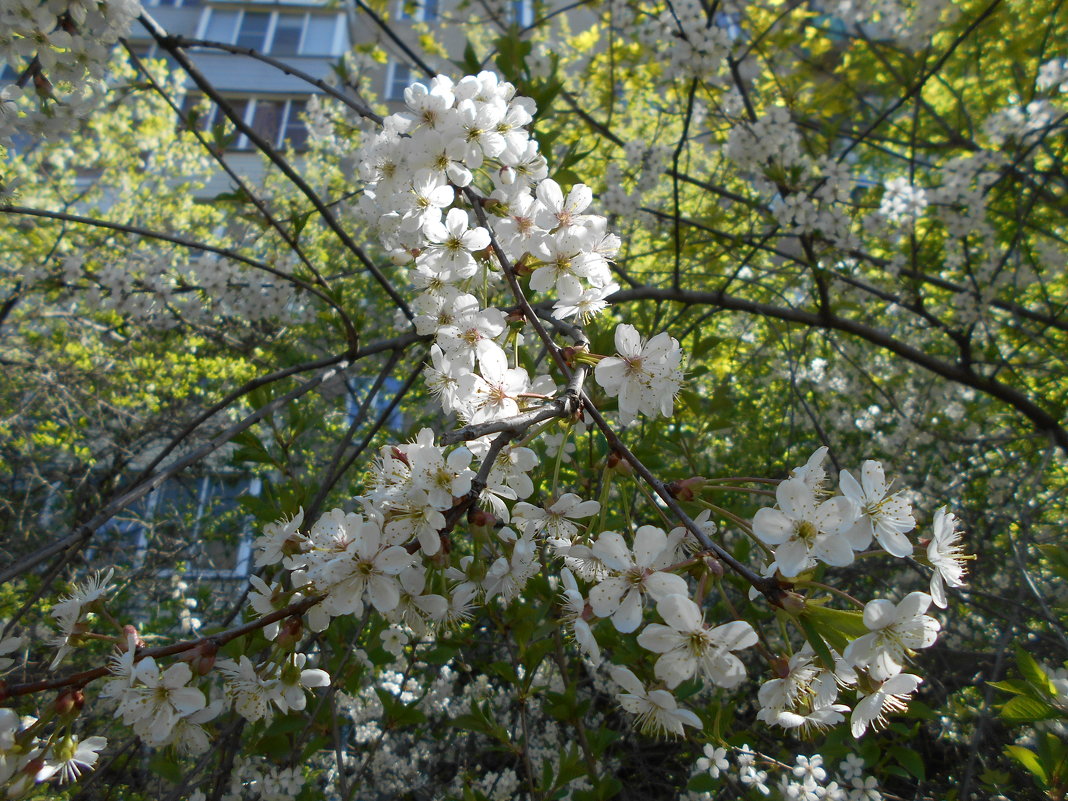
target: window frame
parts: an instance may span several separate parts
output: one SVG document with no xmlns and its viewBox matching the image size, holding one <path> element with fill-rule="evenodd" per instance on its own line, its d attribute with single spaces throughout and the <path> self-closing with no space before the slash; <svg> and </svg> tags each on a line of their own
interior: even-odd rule
<svg viewBox="0 0 1068 801">
<path fill-rule="evenodd" d="M 237 13 L 237 19 L 232 33 L 228 40 L 218 40 L 223 43 L 236 46 L 247 14 L 268 14 L 268 22 L 264 37 L 263 48 L 255 48 L 257 52 L 266 55 L 280 55 L 284 58 L 334 58 L 345 48 L 345 36 L 346 30 L 343 16 L 339 13 L 318 14 L 311 11 L 293 11 L 267 10 L 255 8 L 221 8 L 207 7 L 202 17 L 198 29 L 198 38 L 207 39 L 213 16 L 217 14 Z M 275 41 L 279 20 L 283 17 L 300 19 L 300 35 L 296 53 L 274 54 Z M 329 20 L 333 33 L 327 52 L 308 52 L 308 34 L 312 18 Z"/>
<path fill-rule="evenodd" d="M 398 0 L 397 15 L 398 20 L 413 22 L 434 22 L 438 21 L 440 15 L 439 0 Z M 409 14 L 406 9 L 407 6 L 414 6 L 414 13 Z M 427 11 L 428 7 L 432 10 L 428 15 Z"/>
<path fill-rule="evenodd" d="M 509 0 L 507 7 L 508 20 L 509 24 L 515 24 L 521 28 L 527 28 L 534 24 L 535 17 L 534 0 Z"/>
<path fill-rule="evenodd" d="M 351 426 L 357 421 L 356 416 L 365 400 L 367 394 L 373 386 L 374 380 L 367 376 L 349 376 L 344 379 L 345 416 L 347 424 Z M 365 411 L 377 420 L 387 410 L 402 387 L 402 383 L 398 378 L 387 377 L 378 390 Z M 403 430 L 405 423 L 405 415 L 398 404 L 388 414 L 384 422 L 385 429 L 398 432 Z"/>
<path fill-rule="evenodd" d="M 135 570 L 143 567 L 149 546 L 149 531 L 154 527 L 169 481 L 149 492 L 144 499 L 144 509 L 140 520 L 113 518 L 98 527 L 97 533 L 113 532 L 119 537 L 129 539 L 133 551 L 132 566 Z M 188 566 L 181 570 L 166 568 L 155 571 L 154 575 L 160 578 L 168 578 L 175 575 L 198 580 L 246 580 L 251 571 L 254 537 L 249 528 L 243 526 L 241 535 L 235 543 L 233 568 L 217 568 Z M 217 490 L 226 480 L 234 480 L 246 486 L 235 498 L 245 493 L 258 498 L 262 492 L 263 482 L 262 477 L 219 473 L 209 473 L 196 478 L 195 515 L 190 535 L 190 546 L 197 542 L 208 511 L 210 501 L 219 494 Z M 87 557 L 91 558 L 96 548 L 91 546 L 87 551 Z M 200 554 L 191 552 L 187 555 L 193 560 Z"/>
<path fill-rule="evenodd" d="M 305 137 L 299 146 L 291 148 L 293 152 L 300 152 L 307 149 L 307 125 L 299 120 L 299 114 L 306 110 L 306 105 L 310 96 L 268 95 L 226 95 L 222 98 L 232 105 L 242 103 L 244 107 L 241 117 L 243 124 L 254 128 L 257 110 L 260 103 L 282 103 L 282 108 L 279 119 L 278 132 L 268 144 L 278 150 L 283 150 L 287 139 L 287 130 L 293 120 L 294 112 L 298 115 L 297 120 L 305 128 Z M 226 148 L 227 152 L 247 152 L 255 149 L 244 133 L 238 131 L 232 143 Z M 220 119 L 221 110 L 217 104 L 211 103 L 208 115 L 200 120 L 202 130 L 209 131 Z M 204 98 L 195 93 L 187 93 L 180 106 L 183 110 L 183 116 Z M 300 104 L 304 104 L 303 108 L 296 108 Z M 193 103 L 188 101 L 195 96 Z"/>
<path fill-rule="evenodd" d="M 262 95 L 245 98 L 247 102 L 245 113 L 243 118 L 246 125 L 253 126 L 255 122 L 256 112 L 260 103 L 282 103 L 282 109 L 279 120 L 278 132 L 270 143 L 275 149 L 280 150 L 284 148 L 286 140 L 286 132 L 295 103 L 307 103 L 307 97 L 291 97 L 285 96 L 279 97 Z M 235 141 L 234 150 L 246 151 L 254 149 L 245 134 L 241 133 Z M 298 152 L 307 148 L 302 147 L 293 149 Z"/>
<path fill-rule="evenodd" d="M 410 64 L 396 59 L 391 59 L 388 63 L 383 91 L 383 97 L 386 101 L 395 102 L 404 102 L 404 89 L 412 84 L 414 75 Z M 401 68 L 407 71 L 407 78 L 398 93 L 394 94 L 398 79 L 397 72 Z M 425 80 L 420 79 L 413 81 L 427 85 Z"/>
</svg>

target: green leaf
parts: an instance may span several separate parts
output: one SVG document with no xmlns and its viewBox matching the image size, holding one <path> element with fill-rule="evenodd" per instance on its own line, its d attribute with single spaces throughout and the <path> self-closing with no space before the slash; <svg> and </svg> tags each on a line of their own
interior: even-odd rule
<svg viewBox="0 0 1068 801">
<path fill-rule="evenodd" d="M 1012 693 L 1018 695 L 1034 695 L 1034 688 L 1027 682 L 1020 680 L 1013 679 L 997 682 L 988 682 L 987 684 L 996 689 Z"/>
<path fill-rule="evenodd" d="M 894 759 L 916 778 L 922 781 L 925 779 L 925 767 L 922 758 L 919 753 L 912 749 L 901 747 L 893 747 L 890 752 Z"/>
<path fill-rule="evenodd" d="M 709 793 L 717 789 L 719 782 L 706 772 L 701 772 L 691 778 L 687 785 L 687 789 L 699 793 Z"/>
<path fill-rule="evenodd" d="M 1068 745 L 1057 735 L 1048 732 L 1038 740 L 1038 752 L 1041 762 L 1046 769 L 1050 784 L 1054 786 L 1060 786 L 1064 784 L 1068 768 Z"/>
<path fill-rule="evenodd" d="M 911 719 L 926 720 L 934 720 L 940 717 L 931 707 L 921 701 L 913 699 L 909 703 L 908 709 L 905 716 Z"/>
<path fill-rule="evenodd" d="M 599 801 L 611 798 L 615 796 L 621 792 L 623 788 L 621 781 L 614 776 L 607 775 L 601 777 L 600 781 L 595 784 L 593 797 Z"/>
<path fill-rule="evenodd" d="M 576 779 L 586 775 L 586 770 L 581 755 L 576 747 L 572 746 L 564 753 L 560 761 L 559 770 L 555 778 L 555 786 L 564 787 L 568 784 Z"/>
<path fill-rule="evenodd" d="M 312 216 L 312 211 L 304 214 L 296 216 L 292 221 L 293 223 L 293 236 L 294 240 L 298 240 L 301 234 Z"/>
<path fill-rule="evenodd" d="M 596 758 L 600 758 L 607 748 L 622 736 L 606 728 L 588 729 L 587 736 L 590 744 L 591 750 Z"/>
<path fill-rule="evenodd" d="M 1038 757 L 1035 753 L 1024 747 L 1018 746 L 1007 746 L 1005 750 L 1007 754 L 1035 776 L 1043 785 L 1048 786 L 1048 776 L 1044 767 L 1040 762 Z"/>
<path fill-rule="evenodd" d="M 454 727 L 481 732 L 511 748 L 512 743 L 507 730 L 493 719 L 489 711 L 488 703 L 472 704 L 471 712 L 453 718 L 449 724 Z"/>
<path fill-rule="evenodd" d="M 473 75 L 481 71 L 482 64 L 469 38 L 465 40 L 465 45 L 462 58 L 453 62 L 466 73 Z"/>
<path fill-rule="evenodd" d="M 458 653 L 458 649 L 454 647 L 440 645 L 424 653 L 420 654 L 420 660 L 428 664 L 445 664 L 454 658 Z"/>
<path fill-rule="evenodd" d="M 555 647 L 555 643 L 550 637 L 546 637 L 525 649 L 520 651 L 520 659 L 526 671 L 527 677 L 532 677 L 537 668 L 545 658 Z"/>
<path fill-rule="evenodd" d="M 184 772 L 174 759 L 165 752 L 161 750 L 156 752 L 149 762 L 149 769 L 154 773 L 169 782 L 177 784 L 182 780 Z"/>
<path fill-rule="evenodd" d="M 510 81 L 514 83 L 522 83 L 525 69 L 525 60 L 532 50 L 532 43 L 528 40 L 520 37 L 518 28 L 513 25 L 505 35 L 497 39 L 496 44 L 498 52 L 495 63 L 503 75 Z"/>
<path fill-rule="evenodd" d="M 383 715 L 387 726 L 407 726 L 414 725 L 426 721 L 426 715 L 416 705 L 417 701 L 411 705 L 407 705 L 384 689 L 375 687 L 375 691 L 382 703 L 383 709 Z"/>
<path fill-rule="evenodd" d="M 868 633 L 868 628 L 864 624 L 864 614 L 860 612 L 848 612 L 842 609 L 832 609 L 814 604 L 805 608 L 804 614 L 820 625 L 820 630 L 828 629 L 839 633 L 848 640 L 854 640 Z"/>
<path fill-rule="evenodd" d="M 289 715 L 279 718 L 272 722 L 266 731 L 266 735 L 279 735 L 304 730 L 308 725 L 308 720 L 306 717 L 294 715 Z"/>
<path fill-rule="evenodd" d="M 514 666 L 507 662 L 501 661 L 496 661 L 489 664 L 487 668 L 487 673 L 495 675 L 499 677 L 506 682 L 514 686 L 519 686 L 519 679 Z"/>
<path fill-rule="evenodd" d="M 1028 723 L 1043 720 L 1047 720 L 1059 717 L 1061 713 L 1055 707 L 1040 700 L 1029 696 L 1015 696 L 1002 706 L 1000 712 L 1001 718 L 1010 723 Z"/>
<path fill-rule="evenodd" d="M 795 619 L 800 626 L 807 640 L 820 660 L 827 669 L 833 671 L 835 668 L 835 662 L 830 650 L 811 620 L 808 613 L 810 611 L 806 609 L 805 613 Z"/>
<path fill-rule="evenodd" d="M 580 177 L 575 171 L 565 168 L 554 171 L 554 179 L 561 185 L 573 185 L 582 182 Z"/>
<path fill-rule="evenodd" d="M 232 441 L 238 446 L 232 457 L 235 462 L 242 462 L 242 461 L 274 465 L 276 461 L 274 457 L 265 447 L 258 437 L 250 431 L 245 430 L 239 433 L 233 437 Z"/>
<path fill-rule="evenodd" d="M 283 735 L 268 735 L 260 738 L 257 744 L 257 751 L 275 759 L 282 759 L 288 757 L 293 751 L 291 739 Z"/>
<path fill-rule="evenodd" d="M 1034 658 L 1024 648 L 1016 645 L 1016 661 L 1022 677 L 1039 689 L 1045 694 L 1051 696 L 1055 695 L 1055 690 L 1052 685 L 1048 675 Z"/>
</svg>

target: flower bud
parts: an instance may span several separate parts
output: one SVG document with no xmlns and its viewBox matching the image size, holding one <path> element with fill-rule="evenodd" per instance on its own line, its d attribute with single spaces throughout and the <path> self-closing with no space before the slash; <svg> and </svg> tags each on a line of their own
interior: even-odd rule
<svg viewBox="0 0 1068 801">
<path fill-rule="evenodd" d="M 770 659 L 770 664 L 772 672 L 777 678 L 784 679 L 789 675 L 790 671 L 788 658 L 783 656 L 775 656 Z"/>
<path fill-rule="evenodd" d="M 781 607 L 786 611 L 795 615 L 799 614 L 805 610 L 807 604 L 804 596 L 792 591 L 784 591 L 781 596 Z"/>
<path fill-rule="evenodd" d="M 39 69 L 33 76 L 34 87 L 39 97 L 48 98 L 52 98 L 52 85 Z"/>
<path fill-rule="evenodd" d="M 718 559 L 707 555 L 703 560 L 703 563 L 708 573 L 717 578 L 719 578 L 723 576 L 725 572 L 723 565 Z"/>
<path fill-rule="evenodd" d="M 145 643 L 134 626 L 130 624 L 126 624 L 123 628 L 123 636 L 118 643 L 118 647 L 121 652 L 127 651 L 127 646 L 130 636 L 133 635 L 135 649 L 139 649 L 144 647 Z"/>
<path fill-rule="evenodd" d="M 470 581 L 476 584 L 480 584 L 485 578 L 488 572 L 489 565 L 487 559 L 477 559 L 471 561 L 464 569 L 464 573 Z"/>
<path fill-rule="evenodd" d="M 17 779 L 7 786 L 6 791 L 8 799 L 15 799 L 20 797 L 28 792 L 33 787 L 37 780 L 37 776 L 45 769 L 45 759 L 38 757 L 27 763 L 22 769 Z"/>
<path fill-rule="evenodd" d="M 513 264 L 513 272 L 518 276 L 524 276 L 531 275 L 537 268 L 536 266 L 528 261 L 526 254 L 520 259 L 520 260 Z"/>
<path fill-rule="evenodd" d="M 292 616 L 285 621 L 279 632 L 276 642 L 280 647 L 289 648 L 297 644 L 303 636 L 303 624 L 301 618 L 297 616 Z"/>
<path fill-rule="evenodd" d="M 56 713 L 61 716 L 67 716 L 78 712 L 84 705 L 85 698 L 83 693 L 79 690 L 68 690 L 59 694 L 54 703 L 53 707 Z"/>
<path fill-rule="evenodd" d="M 391 456 L 398 461 L 410 468 L 411 466 L 406 453 L 394 445 L 391 450 Z"/>
<path fill-rule="evenodd" d="M 674 497 L 680 501 L 687 502 L 694 500 L 695 494 L 703 488 L 707 481 L 704 477 L 696 476 L 685 479 L 673 481 L 666 485 L 667 491 Z"/>
<path fill-rule="evenodd" d="M 493 528 L 499 522 L 497 517 L 491 512 L 482 509 L 476 506 L 472 506 L 469 510 L 467 515 L 468 523 L 473 527 L 483 529 L 487 531 Z"/>
<path fill-rule="evenodd" d="M 194 673 L 202 676 L 207 674 L 211 671 L 215 664 L 218 647 L 215 642 L 209 640 L 199 644 L 196 648 L 192 649 L 191 655 L 188 659 L 190 666 Z"/>
<path fill-rule="evenodd" d="M 506 317 L 506 322 L 509 327 L 515 329 L 521 329 L 526 323 L 526 318 L 524 312 L 518 309 L 516 309 L 509 312 Z"/>
<path fill-rule="evenodd" d="M 451 553 L 452 545 L 451 536 L 447 533 L 439 533 L 440 547 L 436 553 L 428 557 L 424 555 L 423 558 L 436 567 L 442 569 L 446 569 L 450 564 L 449 554 Z M 419 551 L 420 547 L 418 540 L 406 546 L 410 553 L 415 553 Z M 414 545 L 414 549 L 410 546 Z"/>
<path fill-rule="evenodd" d="M 616 451 L 612 451 L 608 456 L 606 464 L 608 469 L 613 471 L 619 474 L 628 476 L 633 474 L 633 467 L 625 460 L 621 454 Z"/>
<path fill-rule="evenodd" d="M 281 549 L 284 556 L 291 556 L 301 553 L 303 550 L 303 540 L 298 536 L 294 536 L 286 539 L 282 544 L 282 548 Z"/>
</svg>

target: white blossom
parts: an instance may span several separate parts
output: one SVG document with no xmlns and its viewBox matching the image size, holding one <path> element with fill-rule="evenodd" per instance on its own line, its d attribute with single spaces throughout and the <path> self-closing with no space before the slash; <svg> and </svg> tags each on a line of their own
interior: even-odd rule
<svg viewBox="0 0 1068 801">
<path fill-rule="evenodd" d="M 930 582 L 930 593 L 935 605 L 943 609 L 947 607 L 946 587 L 957 588 L 964 586 L 964 578 L 966 571 L 960 533 L 956 528 L 958 519 L 943 506 L 935 512 L 932 538 L 927 549 L 927 558 L 934 570 Z"/>
<path fill-rule="evenodd" d="M 683 736 L 685 725 L 701 729 L 701 721 L 693 712 L 679 707 L 675 698 L 670 692 L 660 689 L 648 691 L 629 669 L 613 665 L 610 671 L 612 679 L 623 690 L 618 695 L 619 703 L 624 709 L 637 717 L 637 725 L 642 732 L 655 735 L 668 734 L 678 737 Z"/>
<path fill-rule="evenodd" d="M 743 681 L 746 675 L 743 663 L 732 652 L 756 645 L 758 638 L 751 625 L 744 621 L 733 621 L 713 628 L 705 624 L 701 611 L 695 603 L 683 595 L 673 594 L 664 597 L 657 603 L 657 610 L 668 625 L 649 624 L 638 637 L 639 645 L 660 655 L 655 666 L 655 675 L 673 689 L 682 681 L 700 672 L 714 684 L 729 689 L 735 687 Z"/>
</svg>

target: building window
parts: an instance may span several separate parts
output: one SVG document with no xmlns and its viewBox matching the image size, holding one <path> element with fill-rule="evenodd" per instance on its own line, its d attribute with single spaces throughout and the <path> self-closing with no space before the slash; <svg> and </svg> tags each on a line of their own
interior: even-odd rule
<svg viewBox="0 0 1068 801">
<path fill-rule="evenodd" d="M 299 55 L 307 15 L 283 14 L 278 14 L 271 44 L 270 53 L 277 55 Z"/>
<path fill-rule="evenodd" d="M 238 23 L 241 15 L 240 11 L 223 11 L 211 9 L 207 25 L 204 32 L 203 38 L 213 41 L 232 44 L 236 36 Z"/>
<path fill-rule="evenodd" d="M 283 143 L 287 143 L 294 150 L 302 150 L 306 149 L 308 134 L 307 127 L 302 117 L 306 109 L 306 101 L 300 100 L 289 100 L 286 109 L 285 121 L 282 127 L 282 137 Z"/>
<path fill-rule="evenodd" d="M 252 103 L 253 112 L 251 122 L 251 127 L 253 131 L 267 142 L 277 146 L 285 111 L 286 101 L 258 99 Z"/>
<path fill-rule="evenodd" d="M 340 15 L 328 14 L 219 10 L 211 9 L 206 23 L 203 27 L 205 39 L 252 49 L 268 54 L 283 56 L 334 56 L 347 48 L 346 32 Z"/>
<path fill-rule="evenodd" d="M 235 43 L 238 46 L 266 52 L 268 39 L 268 33 L 271 23 L 272 14 L 263 12 L 243 12 Z"/>
<path fill-rule="evenodd" d="M 438 20 L 438 0 L 399 0 L 398 19 L 419 22 L 429 22 Z"/>
<path fill-rule="evenodd" d="M 275 98 L 224 98 L 242 121 L 251 127 L 253 131 L 274 147 L 301 150 L 306 148 L 308 131 L 301 117 L 306 108 L 306 100 Z M 234 131 L 228 119 L 214 103 L 204 108 L 202 95 L 189 93 L 182 103 L 183 118 L 189 120 L 191 114 L 196 114 L 196 126 L 201 130 L 209 130 L 217 124 L 225 124 L 228 130 Z M 251 150 L 253 145 L 244 134 L 237 133 L 227 146 L 231 150 Z"/>
<path fill-rule="evenodd" d="M 300 51 L 303 55 L 334 55 L 347 48 L 347 43 L 343 41 L 339 44 L 338 39 L 344 40 L 346 36 L 346 30 L 337 17 L 308 14 Z"/>
<path fill-rule="evenodd" d="M 259 496 L 262 486 L 260 478 L 212 475 L 193 479 L 173 478 L 100 527 L 86 556 L 91 560 L 100 552 L 132 569 L 146 565 L 184 563 L 184 576 L 206 579 L 245 579 L 249 573 L 252 553 L 252 537 L 248 525 L 248 517 L 241 507 L 240 500 L 243 496 Z M 162 577 L 175 572 L 170 566 L 157 571 Z"/>
<path fill-rule="evenodd" d="M 530 27 L 534 21 L 534 13 L 533 0 L 511 0 L 507 7 L 509 24 L 515 24 L 522 28 Z"/>
<path fill-rule="evenodd" d="M 356 422 L 358 413 L 367 393 L 374 386 L 374 380 L 368 376 L 346 378 L 345 385 L 347 389 L 346 400 L 346 414 L 348 425 Z M 398 379 L 388 376 L 382 384 L 365 413 L 370 420 L 376 420 L 384 414 L 404 384 Z M 393 431 L 402 431 L 404 424 L 404 418 L 398 405 L 390 410 L 384 421 L 385 427 Z"/>
<path fill-rule="evenodd" d="M 385 100 L 404 101 L 404 90 L 413 83 L 427 84 L 422 80 L 413 77 L 411 68 L 407 63 L 391 61 L 387 70 L 385 93 Z"/>
</svg>

